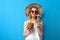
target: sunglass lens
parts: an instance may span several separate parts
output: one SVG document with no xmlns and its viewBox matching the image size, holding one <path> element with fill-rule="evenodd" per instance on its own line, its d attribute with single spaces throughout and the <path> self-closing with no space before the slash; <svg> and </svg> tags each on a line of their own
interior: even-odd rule
<svg viewBox="0 0 60 40">
<path fill-rule="evenodd" d="M 30 11 L 33 13 L 34 13 L 34 11 Z"/>
<path fill-rule="evenodd" d="M 35 10 L 35 14 L 38 14 L 37 10 L 36 12 Z"/>
</svg>

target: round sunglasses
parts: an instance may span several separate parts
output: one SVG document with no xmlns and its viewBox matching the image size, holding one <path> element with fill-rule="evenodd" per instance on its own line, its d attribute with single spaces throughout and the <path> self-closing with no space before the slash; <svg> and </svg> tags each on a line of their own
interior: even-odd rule
<svg viewBox="0 0 60 40">
<path fill-rule="evenodd" d="M 38 13 L 38 11 L 36 9 L 35 11 L 33 10 L 29 11 L 32 12 L 33 15 L 33 13 L 37 15 Z"/>
</svg>

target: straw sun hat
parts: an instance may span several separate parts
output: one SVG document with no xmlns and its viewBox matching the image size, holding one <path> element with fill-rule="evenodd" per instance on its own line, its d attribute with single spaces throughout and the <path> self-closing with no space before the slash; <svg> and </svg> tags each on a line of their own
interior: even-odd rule
<svg viewBox="0 0 60 40">
<path fill-rule="evenodd" d="M 30 8 L 35 7 L 38 9 L 40 16 L 41 18 L 42 14 L 42 9 L 41 5 L 40 5 L 36 3 L 33 3 L 29 5 L 25 8 L 25 12 L 26 16 L 28 16 L 30 11 Z"/>
</svg>

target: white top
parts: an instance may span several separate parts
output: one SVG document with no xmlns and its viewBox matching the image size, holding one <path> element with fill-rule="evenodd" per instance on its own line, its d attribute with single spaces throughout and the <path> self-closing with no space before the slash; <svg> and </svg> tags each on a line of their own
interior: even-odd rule
<svg viewBox="0 0 60 40">
<path fill-rule="evenodd" d="M 24 39 L 27 40 L 41 40 L 40 36 L 39 35 L 37 30 L 37 26 L 39 26 L 34 20 L 33 24 L 34 23 L 33 31 Z M 27 27 L 28 23 L 29 20 L 28 20 L 24 22 L 24 26 Z"/>
</svg>

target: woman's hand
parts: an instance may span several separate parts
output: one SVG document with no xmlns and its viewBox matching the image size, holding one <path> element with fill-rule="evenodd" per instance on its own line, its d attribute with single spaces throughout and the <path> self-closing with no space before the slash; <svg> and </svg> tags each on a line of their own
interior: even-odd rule
<svg viewBox="0 0 60 40">
<path fill-rule="evenodd" d="M 27 28 L 28 27 L 24 28 L 24 36 L 27 37 L 30 33 L 28 29 L 27 31 Z"/>
<path fill-rule="evenodd" d="M 42 21 L 37 23 L 40 25 L 37 27 L 38 32 L 41 38 L 43 35 L 43 25 Z"/>
<path fill-rule="evenodd" d="M 34 24 L 32 23 L 28 23 L 27 30 L 29 30 L 29 31 L 33 29 Z"/>
<path fill-rule="evenodd" d="M 34 30 L 32 30 L 34 25 L 33 22 L 32 24 L 30 20 L 29 22 L 24 24 L 24 36 L 26 37 Z"/>
<path fill-rule="evenodd" d="M 28 23 L 26 21 L 24 24 L 24 30 L 23 34 L 26 38 L 30 33 L 28 29 L 27 31 L 27 27 Z"/>
</svg>

